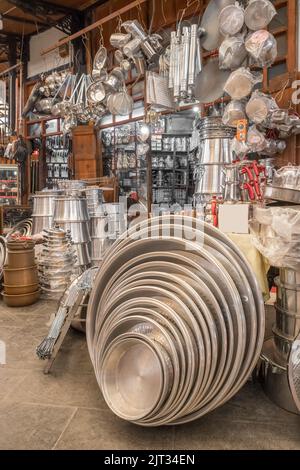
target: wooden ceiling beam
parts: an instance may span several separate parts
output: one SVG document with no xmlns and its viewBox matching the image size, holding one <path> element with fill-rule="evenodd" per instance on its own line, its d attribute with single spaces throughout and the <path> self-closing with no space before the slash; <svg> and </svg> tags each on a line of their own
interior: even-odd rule
<svg viewBox="0 0 300 470">
<path fill-rule="evenodd" d="M 4 15 L 3 18 L 4 22 L 6 20 L 15 21 L 15 22 L 27 24 L 32 25 L 48 26 L 48 24 L 39 20 L 32 20 L 24 18 L 11 15 Z"/>
</svg>

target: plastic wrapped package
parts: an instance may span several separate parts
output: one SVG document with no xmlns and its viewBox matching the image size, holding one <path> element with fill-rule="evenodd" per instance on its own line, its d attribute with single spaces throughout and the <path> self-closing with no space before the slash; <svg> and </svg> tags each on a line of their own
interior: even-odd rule
<svg viewBox="0 0 300 470">
<path fill-rule="evenodd" d="M 267 144 L 266 139 L 263 133 L 259 131 L 255 125 L 253 125 L 248 129 L 247 138 L 247 144 L 251 152 L 259 152 L 263 151 Z"/>
<path fill-rule="evenodd" d="M 285 149 L 286 147 L 286 143 L 282 140 L 266 139 L 266 145 L 264 149 L 263 150 L 264 155 L 273 155 L 282 153 Z"/>
<path fill-rule="evenodd" d="M 240 141 L 235 137 L 232 141 L 232 147 L 231 147 L 236 156 L 242 157 L 246 155 L 250 150 L 249 147 L 246 142 Z"/>
<path fill-rule="evenodd" d="M 240 67 L 240 68 L 232 72 L 228 78 L 226 82 L 224 87 L 224 91 L 230 95 L 232 99 L 239 100 L 247 97 L 251 92 L 254 85 L 262 81 L 262 73 L 253 73 L 248 69 L 244 67 Z"/>
<path fill-rule="evenodd" d="M 290 189 L 299 189 L 300 185 L 300 166 L 294 166 L 290 164 L 285 166 L 274 172 L 273 183 L 274 186 L 279 187 Z"/>
<path fill-rule="evenodd" d="M 268 67 L 272 65 L 277 56 L 277 42 L 273 35 L 269 31 L 265 30 L 259 30 L 250 34 L 246 39 L 245 44 L 245 48 L 252 58 L 257 66 L 262 67 Z"/>
<path fill-rule="evenodd" d="M 236 127 L 237 125 L 237 121 L 240 120 L 245 119 L 246 116 L 245 111 L 245 101 L 233 100 L 229 102 L 225 108 L 224 113 L 222 119 L 223 124 L 227 126 Z"/>
<path fill-rule="evenodd" d="M 224 39 L 219 49 L 219 68 L 227 70 L 234 70 L 240 67 L 246 58 L 247 52 L 245 46 L 244 39 L 243 35 L 240 34 L 236 36 L 230 36 Z"/>
<path fill-rule="evenodd" d="M 244 18 L 246 26 L 250 29 L 254 31 L 259 30 L 266 28 L 273 18 L 277 13 L 275 8 L 273 4 L 268 0 L 250 0 L 248 5 L 245 10 L 244 14 Z"/>
<path fill-rule="evenodd" d="M 259 124 L 267 120 L 268 117 L 272 111 L 278 109 L 278 106 L 274 98 L 263 93 L 257 90 L 255 90 L 252 94 L 246 106 L 246 112 L 248 117 L 250 121 L 254 122 L 255 124 Z"/>
<path fill-rule="evenodd" d="M 219 29 L 220 33 L 224 36 L 237 34 L 242 28 L 244 23 L 244 10 L 242 6 L 237 2 L 232 5 L 228 5 L 221 10 L 219 17 Z"/>
<path fill-rule="evenodd" d="M 250 222 L 250 231 L 253 237 L 253 242 L 257 249 L 267 258 L 270 265 L 278 267 L 288 267 L 296 270 L 300 269 L 300 206 L 295 206 L 291 207 L 254 208 L 253 218 Z"/>
</svg>

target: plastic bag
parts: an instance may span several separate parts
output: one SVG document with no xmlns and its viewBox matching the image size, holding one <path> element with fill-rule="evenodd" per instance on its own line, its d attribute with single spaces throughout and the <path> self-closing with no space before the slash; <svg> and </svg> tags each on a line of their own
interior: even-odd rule
<svg viewBox="0 0 300 470">
<path fill-rule="evenodd" d="M 245 119 L 246 114 L 245 113 L 245 102 L 236 100 L 233 100 L 229 102 L 225 108 L 224 113 L 222 119 L 223 124 L 228 126 L 235 127 L 237 126 L 237 121 L 240 120 Z"/>
<path fill-rule="evenodd" d="M 242 28 L 244 23 L 244 11 L 243 7 L 237 2 L 233 5 L 229 5 L 223 8 L 220 13 L 219 18 L 219 29 L 220 33 L 224 36 L 237 34 Z"/>
<path fill-rule="evenodd" d="M 259 30 L 250 34 L 247 38 L 245 42 L 245 47 L 247 51 L 253 59 L 256 65 L 260 67 L 268 67 L 272 65 L 277 56 L 277 42 L 273 35 L 269 32 L 265 30 Z"/>
<path fill-rule="evenodd" d="M 262 81 L 262 73 L 251 73 L 250 70 L 244 67 L 241 67 L 231 73 L 226 82 L 224 88 L 225 92 L 229 94 L 232 99 L 239 100 L 248 96 L 251 92 L 254 85 Z"/>
<path fill-rule="evenodd" d="M 244 17 L 246 26 L 251 30 L 255 31 L 260 30 L 266 28 L 273 18 L 277 13 L 275 8 L 273 4 L 268 0 L 251 0 L 245 10 Z"/>
<path fill-rule="evenodd" d="M 252 94 L 246 106 L 246 112 L 248 117 L 250 121 L 254 122 L 255 124 L 259 124 L 265 121 L 273 110 L 278 109 L 278 106 L 274 98 L 263 93 L 257 90 L 255 90 Z"/>
<path fill-rule="evenodd" d="M 245 156 L 250 150 L 248 144 L 247 146 L 247 142 L 239 141 L 236 137 L 232 140 L 232 144 L 231 148 L 233 152 L 234 152 L 236 156 L 241 157 Z"/>
<path fill-rule="evenodd" d="M 267 144 L 266 139 L 263 133 L 259 131 L 255 125 L 253 125 L 248 129 L 247 138 L 247 144 L 251 152 L 259 152 L 263 151 Z"/>
<path fill-rule="evenodd" d="M 241 66 L 247 56 L 247 52 L 245 47 L 244 38 L 241 34 L 236 36 L 227 37 L 222 43 L 219 49 L 219 68 L 227 70 L 234 70 Z"/>
<path fill-rule="evenodd" d="M 250 222 L 250 231 L 253 237 L 252 240 L 257 249 L 266 257 L 271 265 L 279 267 L 287 267 L 298 270 L 300 269 L 300 244 L 299 240 L 300 230 L 300 210 L 288 207 L 274 207 L 270 208 L 254 208 L 253 218 Z"/>
</svg>

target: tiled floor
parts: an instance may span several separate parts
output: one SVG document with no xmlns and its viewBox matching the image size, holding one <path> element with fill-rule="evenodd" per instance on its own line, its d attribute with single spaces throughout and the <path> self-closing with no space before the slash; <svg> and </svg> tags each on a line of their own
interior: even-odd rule
<svg viewBox="0 0 300 470">
<path fill-rule="evenodd" d="M 47 302 L 40 302 L 33 306 L 21 309 L 9 309 L 0 301 L 0 340 L 5 341 L 7 349 L 7 365 L 0 365 L 0 449 L 212 449 L 300 449 L 300 417 L 286 412 L 272 404 L 265 396 L 258 384 L 249 383 L 227 404 L 199 420 L 182 426 L 147 429 L 130 424 L 119 419 L 110 412 L 103 400 L 96 382 L 83 335 L 71 330 L 66 340 L 50 375 L 43 375 L 44 363 L 35 357 L 35 348 L 48 330 L 49 315 L 54 311 L 55 304 Z"/>
</svg>

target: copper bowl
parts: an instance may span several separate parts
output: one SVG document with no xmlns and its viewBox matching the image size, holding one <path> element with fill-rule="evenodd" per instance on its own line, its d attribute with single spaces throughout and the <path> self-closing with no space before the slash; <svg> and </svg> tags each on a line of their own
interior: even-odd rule
<svg viewBox="0 0 300 470">
<path fill-rule="evenodd" d="M 26 268 L 20 268 L 12 269 L 5 266 L 4 269 L 4 283 L 7 285 L 14 286 L 18 285 L 22 286 L 36 284 L 38 283 L 38 278 L 37 267 L 38 266 L 34 265 Z"/>
<path fill-rule="evenodd" d="M 21 307 L 30 305 L 36 302 L 39 298 L 40 294 L 40 290 L 37 290 L 37 291 L 25 294 L 19 295 L 9 295 L 2 292 L 3 299 L 7 306 L 12 307 Z"/>
<path fill-rule="evenodd" d="M 37 291 L 39 287 L 40 286 L 36 283 L 32 284 L 26 285 L 9 285 L 3 284 L 5 294 L 8 295 L 20 295 L 29 294 Z"/>
<path fill-rule="evenodd" d="M 6 264 L 11 268 L 25 268 L 33 266 L 35 261 L 35 253 L 33 249 L 31 250 L 23 250 L 11 251 L 9 248 L 7 252 L 7 257 Z"/>
</svg>

